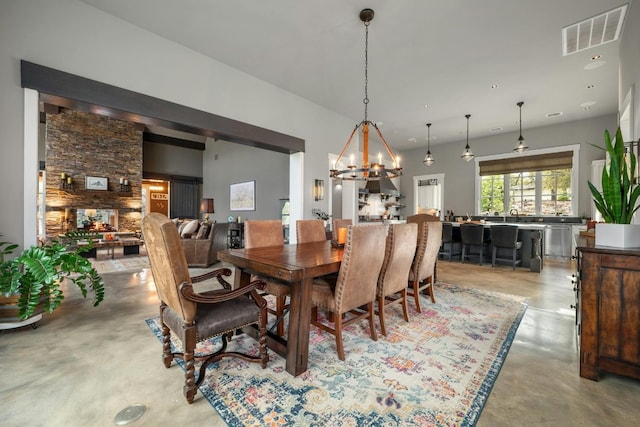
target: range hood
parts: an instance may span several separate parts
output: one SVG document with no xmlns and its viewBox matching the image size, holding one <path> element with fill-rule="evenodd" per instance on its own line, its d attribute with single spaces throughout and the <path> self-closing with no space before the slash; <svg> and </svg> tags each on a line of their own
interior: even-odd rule
<svg viewBox="0 0 640 427">
<path fill-rule="evenodd" d="M 371 180 L 366 182 L 365 189 L 370 193 L 376 193 L 388 195 L 397 196 L 400 194 L 398 190 L 390 179 L 380 179 L 378 180 Z"/>
</svg>

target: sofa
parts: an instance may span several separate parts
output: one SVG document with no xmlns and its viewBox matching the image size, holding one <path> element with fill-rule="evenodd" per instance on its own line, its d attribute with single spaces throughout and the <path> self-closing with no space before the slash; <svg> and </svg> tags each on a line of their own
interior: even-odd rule
<svg viewBox="0 0 640 427">
<path fill-rule="evenodd" d="M 185 256 L 189 267 L 207 267 L 217 262 L 217 252 L 220 250 L 227 250 L 227 245 L 228 223 L 222 223 L 193 220 L 183 219 L 185 220 L 175 220 L 180 235 Z"/>
</svg>

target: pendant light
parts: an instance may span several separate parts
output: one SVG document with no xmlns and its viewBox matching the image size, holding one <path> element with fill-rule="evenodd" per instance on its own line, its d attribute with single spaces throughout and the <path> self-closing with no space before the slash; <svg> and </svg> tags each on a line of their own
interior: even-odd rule
<svg viewBox="0 0 640 427">
<path fill-rule="evenodd" d="M 518 139 L 518 145 L 512 150 L 515 152 L 521 153 L 527 150 L 529 147 L 525 144 L 524 139 L 522 135 L 522 105 L 525 103 L 521 101 L 517 103 L 517 105 L 520 110 L 520 117 L 519 121 L 520 129 L 520 135 Z"/>
<path fill-rule="evenodd" d="M 469 144 L 469 118 L 472 116 L 469 114 L 465 115 L 465 116 L 467 120 L 467 136 L 465 150 L 461 156 L 461 158 L 465 160 L 465 161 L 469 161 L 473 159 L 474 155 L 471 150 Z"/>
<path fill-rule="evenodd" d="M 427 123 L 426 125 L 428 128 L 428 139 L 427 137 L 428 143 L 428 150 L 423 162 L 426 166 L 431 166 L 434 162 L 435 161 L 430 151 L 430 131 L 431 123 Z"/>
</svg>

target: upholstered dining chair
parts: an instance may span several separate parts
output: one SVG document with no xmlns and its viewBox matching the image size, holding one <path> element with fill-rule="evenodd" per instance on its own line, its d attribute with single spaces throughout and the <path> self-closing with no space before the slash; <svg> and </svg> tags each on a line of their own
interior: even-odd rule
<svg viewBox="0 0 640 427">
<path fill-rule="evenodd" d="M 405 321 L 409 322 L 409 316 L 407 306 L 407 284 L 416 248 L 418 225 L 413 223 L 390 225 L 387 234 L 384 260 L 378 280 L 377 289 L 377 307 L 382 335 L 386 335 L 385 314 L 385 307 L 399 302 L 402 306 Z"/>
<path fill-rule="evenodd" d="M 352 225 L 352 219 L 333 219 L 332 224 L 332 239 L 335 243 L 336 242 L 338 241 L 338 232 L 339 228 L 346 228 L 351 225 Z"/>
<path fill-rule="evenodd" d="M 224 268 L 215 270 L 200 276 L 190 277 L 187 262 L 175 224 L 167 217 L 158 213 L 151 213 L 144 216 L 142 223 L 142 230 L 153 277 L 160 302 L 160 322 L 162 330 L 163 352 L 163 360 L 165 367 L 169 368 L 174 358 L 181 358 L 185 363 L 185 384 L 182 390 L 188 403 L 192 403 L 198 387 L 204 380 L 207 366 L 220 360 L 225 357 L 237 357 L 249 362 L 258 363 L 265 369 L 268 358 L 266 344 L 266 331 L 267 303 L 256 290 L 265 285 L 260 281 L 252 281 L 248 285 L 232 291 L 231 286 L 222 276 L 231 276 L 231 270 Z M 238 352 L 227 351 L 228 342 L 236 330 L 249 325 L 257 325 L 259 329 L 259 350 L 256 356 Z M 196 344 L 217 336 L 221 336 L 221 347 L 211 354 L 195 356 Z M 197 293 L 193 287 L 193 283 L 200 282 L 216 276 L 223 289 Z M 179 338 L 184 351 L 173 353 L 171 349 L 171 331 Z M 196 361 L 202 361 L 196 381 L 195 377 L 195 365 Z"/>
<path fill-rule="evenodd" d="M 485 228 L 483 224 L 463 223 L 460 226 L 461 239 L 462 247 L 461 262 L 464 262 L 473 258 L 477 258 L 479 260 L 479 264 L 482 265 L 485 257 L 485 249 L 489 240 L 485 233 Z"/>
<path fill-rule="evenodd" d="M 245 249 L 274 246 L 284 246 L 284 239 L 282 222 L 279 218 L 278 220 L 247 220 L 244 224 Z M 290 294 L 290 289 L 287 285 L 269 278 L 256 275 L 252 275 L 250 280 L 262 280 L 266 282 L 265 293 L 276 297 L 276 310 L 269 308 L 268 312 L 276 316 L 276 333 L 280 336 L 284 336 L 284 326 L 283 317 L 285 316 L 288 305 L 286 299 Z"/>
<path fill-rule="evenodd" d="M 368 318 L 371 339 L 377 340 L 377 335 L 374 323 L 374 305 L 376 298 L 377 281 L 384 258 L 385 252 L 385 237 L 386 233 L 384 225 L 375 225 L 359 226 L 348 226 L 347 238 L 339 271 L 337 277 L 328 276 L 314 280 L 312 292 L 312 310 L 311 323 L 322 330 L 335 336 L 338 358 L 344 361 L 345 356 L 342 333 L 344 327 L 361 320 Z M 323 323 L 318 317 L 318 307 L 334 313 L 333 327 L 328 323 Z M 359 309 L 366 305 L 366 310 Z"/>
<path fill-rule="evenodd" d="M 323 241 L 327 240 L 326 236 L 326 232 L 324 226 L 324 221 L 319 219 L 313 219 L 309 220 L 296 220 L 296 229 L 297 243 L 307 243 L 312 242 Z"/>
<path fill-rule="evenodd" d="M 496 267 L 496 261 L 506 261 L 511 263 L 513 269 L 522 262 L 520 254 L 523 243 L 522 241 L 518 241 L 518 227 L 511 225 L 492 225 L 490 230 L 492 249 L 492 267 Z M 504 249 L 510 251 L 510 257 L 497 257 L 499 249 Z"/>
<path fill-rule="evenodd" d="M 441 245 L 442 237 L 442 224 L 437 217 L 425 214 L 418 214 L 407 217 L 407 223 L 418 223 L 418 233 L 416 250 L 409 276 L 409 286 L 408 295 L 414 297 L 417 312 L 421 312 L 421 308 L 419 295 L 426 292 L 430 296 L 432 303 L 435 303 L 434 284 L 436 281 L 436 274 L 438 254 Z"/>
</svg>

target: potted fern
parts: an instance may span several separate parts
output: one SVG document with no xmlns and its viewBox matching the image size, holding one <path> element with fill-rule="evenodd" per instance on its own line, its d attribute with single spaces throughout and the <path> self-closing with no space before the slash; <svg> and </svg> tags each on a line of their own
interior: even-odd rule
<svg viewBox="0 0 640 427">
<path fill-rule="evenodd" d="M 79 287 L 85 299 L 89 290 L 94 294 L 94 306 L 98 306 L 104 297 L 104 283 L 102 278 L 87 258 L 83 257 L 82 253 L 90 249 L 92 245 L 78 247 L 73 245 L 75 239 L 67 238 L 65 242 L 53 240 L 42 245 L 28 247 L 18 256 L 10 260 L 5 260 L 5 256 L 9 255 L 17 248 L 16 244 L 8 242 L 0 242 L 0 304 L 7 308 L 7 304 L 13 304 L 17 309 L 17 315 L 13 318 L 5 315 L 4 323 L 13 323 L 17 326 L 32 323 L 27 320 L 42 312 L 51 313 L 58 307 L 64 298 L 63 291 L 61 287 L 63 281 L 67 280 Z"/>
<path fill-rule="evenodd" d="M 621 248 L 635 247 L 640 246 L 640 226 L 631 224 L 634 213 L 638 210 L 637 202 L 640 195 L 640 186 L 635 185 L 636 157 L 633 152 L 626 152 L 621 131 L 618 127 L 613 143 L 607 129 L 604 134 L 605 144 L 604 149 L 608 156 L 608 163 L 603 168 L 601 180 L 602 191 L 599 191 L 590 181 L 588 184 L 598 211 L 602 214 L 605 223 L 596 223 L 596 239 L 595 244 L 599 246 L 609 246 Z"/>
</svg>

